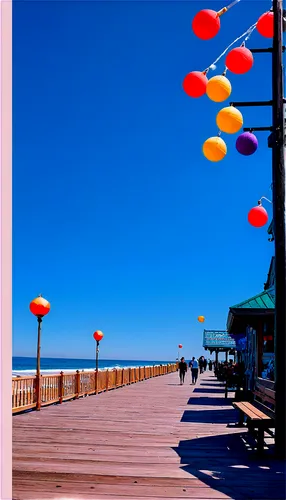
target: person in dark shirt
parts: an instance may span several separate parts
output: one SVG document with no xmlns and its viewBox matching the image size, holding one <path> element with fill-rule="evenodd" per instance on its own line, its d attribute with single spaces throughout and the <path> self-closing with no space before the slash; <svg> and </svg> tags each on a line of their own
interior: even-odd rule
<svg viewBox="0 0 286 500">
<path fill-rule="evenodd" d="M 182 357 L 180 362 L 179 365 L 179 369 L 180 385 L 183 385 L 185 377 L 185 375 L 187 371 L 187 364 L 184 357 Z"/>
</svg>

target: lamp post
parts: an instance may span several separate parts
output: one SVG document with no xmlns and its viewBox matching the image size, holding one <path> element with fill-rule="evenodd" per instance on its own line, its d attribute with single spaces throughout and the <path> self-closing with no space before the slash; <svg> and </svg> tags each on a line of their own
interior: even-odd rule
<svg viewBox="0 0 286 500">
<path fill-rule="evenodd" d="M 49 313 L 50 309 L 50 303 L 40 295 L 32 301 L 31 300 L 30 306 L 30 310 L 33 315 L 37 317 L 38 325 L 37 351 L 36 379 L 36 410 L 40 410 L 41 405 L 40 376 L 40 360 L 41 338 L 41 328 L 42 318 Z"/>
<path fill-rule="evenodd" d="M 275 387 L 276 393 L 275 416 L 275 445 L 277 456 L 286 459 L 286 367 L 285 360 L 286 338 L 286 217 L 285 213 L 286 205 L 285 152 L 285 131 L 283 81 L 283 53 L 285 49 L 283 45 L 283 32 L 285 32 L 285 11 L 283 11 L 283 0 L 273 0 L 272 7 L 274 22 L 273 47 L 269 49 L 250 49 L 252 53 L 263 53 L 268 52 L 272 53 L 272 100 L 263 102 L 245 102 L 233 103 L 234 106 L 261 106 L 268 105 L 272 106 L 272 127 L 260 127 L 244 128 L 244 131 L 272 131 L 267 144 L 272 150 L 272 176 L 273 230 L 275 249 L 275 368 Z"/>
<path fill-rule="evenodd" d="M 180 361 L 180 348 L 181 350 L 183 346 L 181 345 L 183 344 L 179 344 L 178 347 L 179 351 L 178 349 L 178 364 Z"/>
<path fill-rule="evenodd" d="M 95 385 L 95 389 L 96 395 L 98 392 L 98 366 L 99 348 L 99 343 L 102 339 L 104 335 L 103 334 L 100 330 L 94 332 L 93 337 L 96 342 L 96 376 Z"/>
</svg>

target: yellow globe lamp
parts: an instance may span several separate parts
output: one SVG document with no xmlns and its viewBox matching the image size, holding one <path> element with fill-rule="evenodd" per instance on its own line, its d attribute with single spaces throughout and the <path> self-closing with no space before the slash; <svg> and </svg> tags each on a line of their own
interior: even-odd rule
<svg viewBox="0 0 286 500">
<path fill-rule="evenodd" d="M 230 82 L 225 76 L 221 75 L 218 75 L 213 77 L 208 81 L 206 89 L 206 92 L 208 96 L 212 101 L 217 102 L 222 102 L 229 98 L 230 95 L 232 90 L 232 87 Z"/>
<path fill-rule="evenodd" d="M 198 320 L 201 324 L 202 323 L 205 321 L 205 317 L 203 316 L 198 316 Z"/>
<path fill-rule="evenodd" d="M 206 158 L 210 161 L 215 162 L 221 161 L 225 156 L 227 152 L 227 147 L 224 141 L 218 136 L 214 137 L 211 137 L 206 140 L 203 145 L 203 153 Z"/>
<path fill-rule="evenodd" d="M 228 106 L 220 110 L 217 115 L 216 120 L 217 125 L 219 129 L 223 132 L 230 134 L 234 134 L 238 132 L 241 128 L 243 124 L 243 116 L 239 110 L 232 106 Z"/>
</svg>

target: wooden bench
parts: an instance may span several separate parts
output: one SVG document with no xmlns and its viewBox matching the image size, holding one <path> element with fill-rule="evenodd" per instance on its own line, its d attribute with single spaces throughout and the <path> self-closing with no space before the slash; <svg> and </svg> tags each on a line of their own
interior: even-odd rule
<svg viewBox="0 0 286 500">
<path fill-rule="evenodd" d="M 240 413 L 239 425 L 243 425 L 246 416 L 247 425 L 250 432 L 254 434 L 257 440 L 257 449 L 258 453 L 262 453 L 264 449 L 264 434 L 265 432 L 272 436 L 275 436 L 272 430 L 275 426 L 275 398 L 274 383 L 267 380 L 257 379 L 253 393 L 254 398 L 253 403 L 245 401 L 239 402 L 234 402 L 233 405 Z"/>
</svg>

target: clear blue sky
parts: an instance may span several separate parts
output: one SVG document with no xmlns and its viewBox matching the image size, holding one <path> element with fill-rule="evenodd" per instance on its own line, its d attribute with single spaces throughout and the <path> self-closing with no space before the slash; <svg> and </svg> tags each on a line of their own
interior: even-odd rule
<svg viewBox="0 0 286 500">
<path fill-rule="evenodd" d="M 115 359 L 174 359 L 179 341 L 186 357 L 202 354 L 202 327 L 197 320 L 197 315 L 206 315 L 206 329 L 225 329 L 228 307 L 262 291 L 273 251 L 273 244 L 268 242 L 266 229 L 255 229 L 248 225 L 247 213 L 262 195 L 271 197 L 271 151 L 267 149 L 267 134 L 259 134 L 259 152 L 248 158 L 240 156 L 235 149 L 236 136 L 224 136 L 230 152 L 220 164 L 213 164 L 204 159 L 200 149 L 205 139 L 217 133 L 215 117 L 221 106 L 204 97 L 198 100 L 189 99 L 182 90 L 182 80 L 189 71 L 205 69 L 233 39 L 243 33 L 270 6 L 270 2 L 242 1 L 222 18 L 222 28 L 215 40 L 204 42 L 196 39 L 191 29 L 192 18 L 200 8 L 220 9 L 228 2 L 196 2 L 119 2 L 75 1 L 13 2 L 13 349 L 14 355 L 36 355 L 36 321 L 29 311 L 29 302 L 40 293 L 51 302 L 51 312 L 43 322 L 42 356 L 89 358 L 94 356 L 93 330 L 100 329 L 106 334 L 101 346 L 101 357 Z M 233 86 L 232 100 L 271 99 L 271 60 L 269 55 L 256 54 L 254 68 L 244 76 L 229 75 Z M 245 126 L 270 125 L 271 112 L 268 108 L 243 108 Z M 254 32 L 249 46 L 269 47 L 270 42 Z M 217 74 L 225 68 L 221 62 Z M 265 205 L 271 216 L 271 207 Z"/>
</svg>

